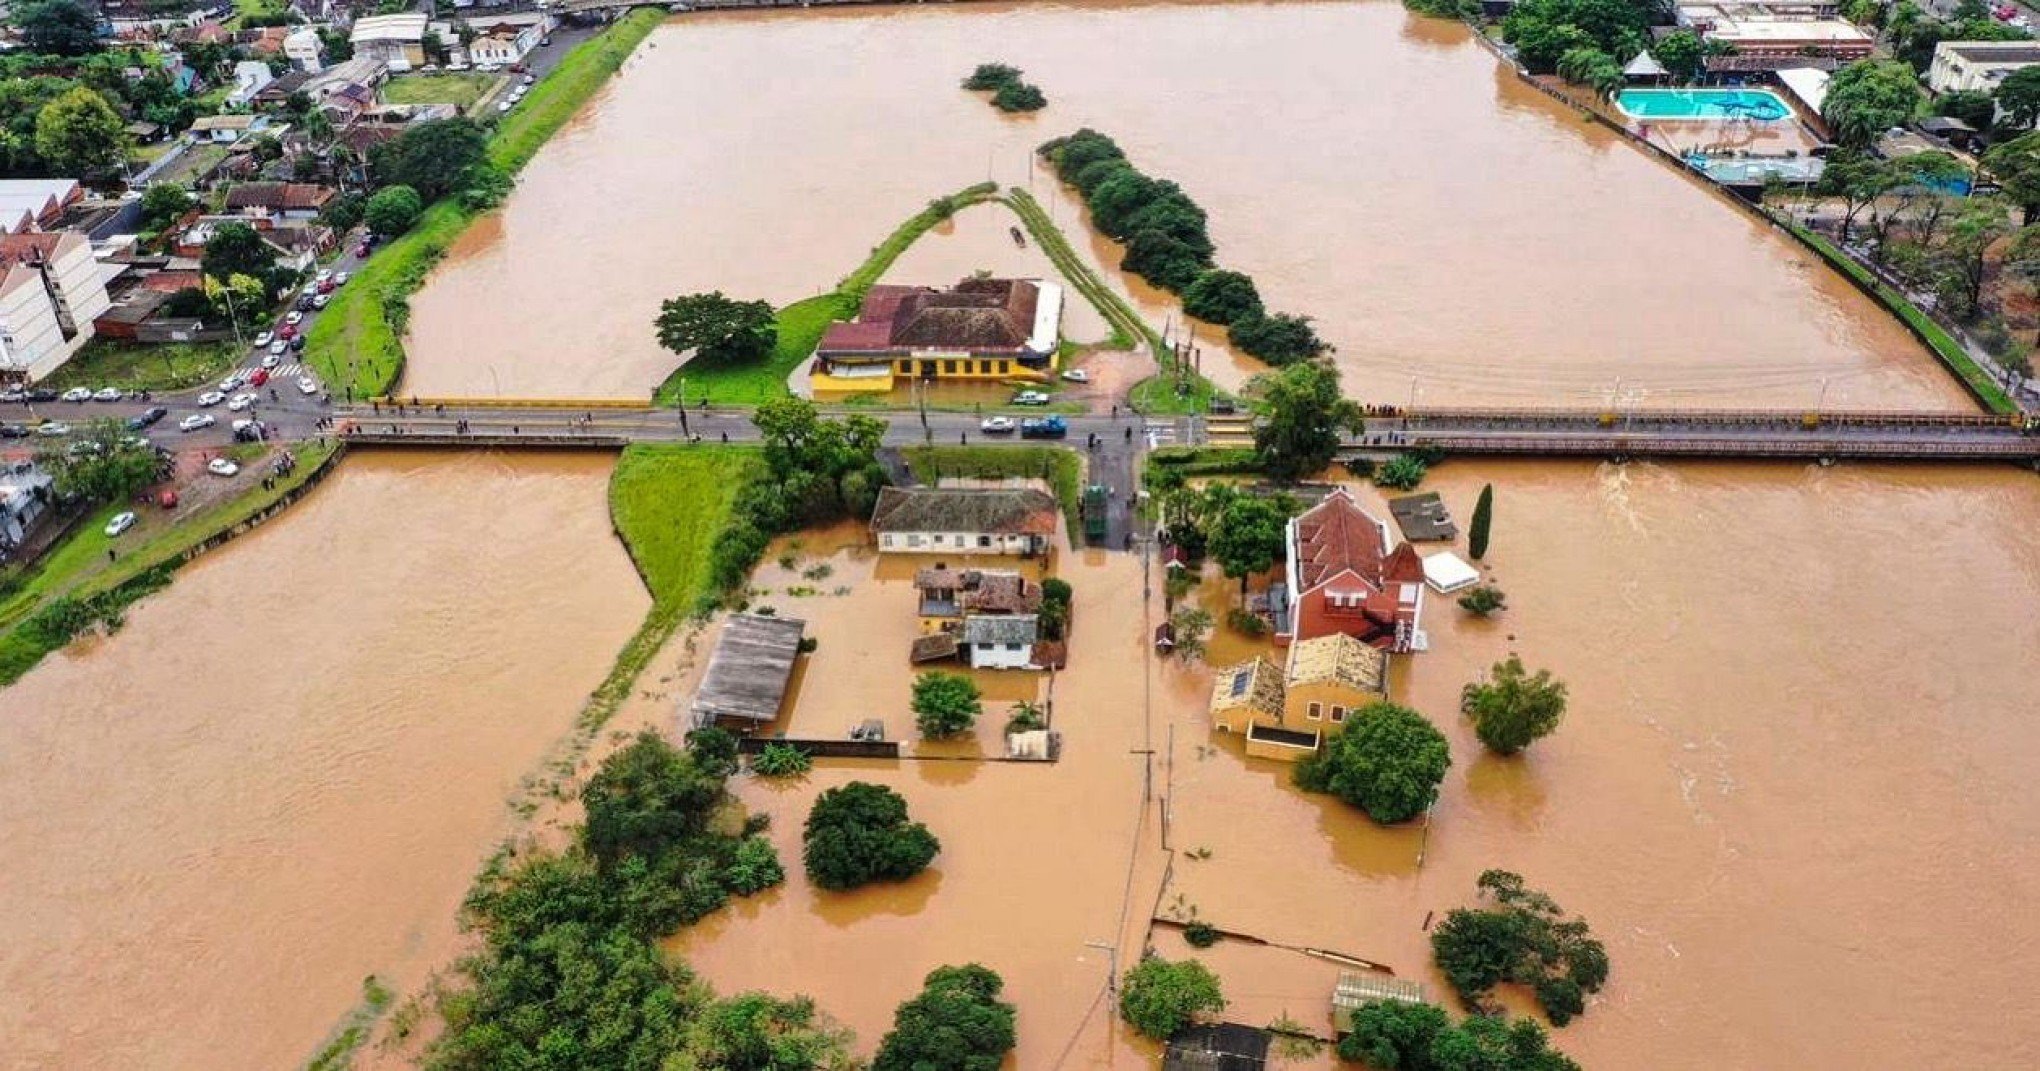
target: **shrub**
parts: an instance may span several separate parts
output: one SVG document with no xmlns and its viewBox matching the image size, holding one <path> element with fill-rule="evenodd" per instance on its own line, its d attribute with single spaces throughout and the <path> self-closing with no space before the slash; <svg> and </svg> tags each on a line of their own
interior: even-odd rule
<svg viewBox="0 0 2040 1071">
<path fill-rule="evenodd" d="M 898 1007 L 893 1028 L 881 1041 L 872 1071 L 997 1071 L 1016 1042 L 1014 1005 L 999 1001 L 1004 981 L 991 970 L 975 963 L 964 966 L 942 966 L 927 974 L 922 992 Z"/>
<path fill-rule="evenodd" d="M 1230 627 L 1246 636 L 1258 638 L 1270 632 L 1268 622 L 1256 614 L 1242 607 L 1234 607 L 1227 612 L 1227 622 Z"/>
<path fill-rule="evenodd" d="M 1007 733 L 1027 732 L 1046 728 L 1047 722 L 1042 709 L 1035 703 L 1028 701 L 1021 701 L 1014 704 L 1005 727 Z"/>
<path fill-rule="evenodd" d="M 423 211 L 424 203 L 418 192 L 409 186 L 393 185 L 380 190 L 368 198 L 364 208 L 363 220 L 376 234 L 386 237 L 397 236 L 411 229 Z"/>
<path fill-rule="evenodd" d="M 1471 519 L 1469 533 L 1469 554 L 1476 561 L 1484 558 L 1489 546 L 1493 504 L 1493 484 L 1484 484 L 1476 503 Z"/>
<path fill-rule="evenodd" d="M 1521 877 L 1508 871 L 1488 870 L 1479 877 L 1478 889 L 1495 900 L 1494 908 L 1453 909 L 1431 934 L 1436 963 L 1462 1001 L 1478 1013 L 1488 1011 L 1486 996 L 1497 984 L 1510 983 L 1530 986 L 1554 1024 L 1563 1025 L 1584 1010 L 1584 994 L 1599 991 L 1609 972 L 1606 951 L 1581 918 L 1565 918 L 1561 908 L 1549 896 L 1525 886 Z"/>
<path fill-rule="evenodd" d="M 689 755 L 702 770 L 724 776 L 736 769 L 738 750 L 736 738 L 725 730 L 711 725 L 690 731 L 686 739 Z"/>
<path fill-rule="evenodd" d="M 1244 318 L 1262 314 L 1262 302 L 1252 279 L 1242 273 L 1221 269 L 1215 269 L 1202 273 L 1183 293 L 1183 308 L 1188 315 L 1216 324 L 1231 324 Z"/>
<path fill-rule="evenodd" d="M 806 753 L 793 745 L 773 743 L 765 746 L 763 750 L 751 759 L 750 768 L 755 775 L 769 777 L 781 777 L 798 776 L 806 773 L 812 768 L 812 758 Z"/>
<path fill-rule="evenodd" d="M 1145 1036 L 1158 1040 L 1165 1040 L 1203 1015 L 1222 1011 L 1226 1004 L 1217 977 L 1200 962 L 1193 960 L 1172 962 L 1157 956 L 1149 956 L 1126 974 L 1120 996 L 1121 1017 Z"/>
<path fill-rule="evenodd" d="M 733 854 L 733 859 L 725 871 L 724 880 L 730 890 L 740 895 L 750 895 L 784 882 L 785 875 L 776 850 L 764 837 L 750 836 L 739 843 Z"/>
<path fill-rule="evenodd" d="M 1409 821 L 1429 807 L 1451 762 L 1448 745 L 1441 733 L 1415 710 L 1379 701 L 1350 714 L 1343 730 L 1331 735 L 1317 752 L 1296 765 L 1295 782 L 1307 791 L 1334 794 L 1383 825 Z"/>
<path fill-rule="evenodd" d="M 1378 486 L 1407 491 L 1420 485 L 1428 470 L 1428 465 L 1420 458 L 1412 454 L 1399 454 L 1376 468 L 1373 474 L 1374 483 Z"/>
<path fill-rule="evenodd" d="M 1220 932 L 1215 926 L 1203 921 L 1192 921 L 1184 926 L 1183 933 L 1186 942 L 1197 948 L 1208 948 L 1218 943 L 1222 936 Z"/>
<path fill-rule="evenodd" d="M 920 873 L 939 852 L 939 841 L 922 824 L 909 822 L 906 801 L 890 788 L 865 782 L 853 782 L 822 793 L 809 813 L 804 832 L 804 864 L 811 881 L 823 889 L 846 890 L 876 881 L 900 881 Z"/>
<path fill-rule="evenodd" d="M 1263 315 L 1250 315 L 1232 322 L 1228 331 L 1228 339 L 1234 348 L 1272 365 L 1281 366 L 1318 357 L 1332 348 L 1315 333 L 1308 317 L 1279 313 Z"/>
<path fill-rule="evenodd" d="M 971 731 L 983 709 L 979 689 L 971 678 L 963 674 L 939 671 L 932 671 L 918 675 L 913 685 L 912 707 L 916 715 L 917 726 L 924 736 L 936 739 L 952 737 Z"/>
<path fill-rule="evenodd" d="M 723 799 L 723 776 L 703 768 L 656 733 L 647 729 L 625 748 L 609 757 L 583 788 L 581 797 L 587 817 L 582 840 L 595 859 L 611 866 L 630 856 L 658 856 L 667 854 L 681 842 L 704 831 L 713 812 Z"/>
<path fill-rule="evenodd" d="M 1555 730 L 1565 714 L 1568 689 L 1545 669 L 1531 675 L 1518 656 L 1513 655 L 1493 667 L 1489 681 L 1468 683 L 1462 690 L 1461 711 L 1474 720 L 1478 738 L 1491 750 L 1504 756 L 1516 753 Z"/>
<path fill-rule="evenodd" d="M 1045 94 L 1036 86 L 1028 83 L 1016 83 L 999 87 L 992 96 L 992 104 L 1003 112 L 1030 112 L 1039 110 L 1048 104 Z"/>
<path fill-rule="evenodd" d="M 1023 72 L 1019 69 L 1002 63 L 984 63 L 976 67 L 972 74 L 963 81 L 962 88 L 972 91 L 993 91 L 1004 85 L 1012 84 L 1019 81 Z"/>
<path fill-rule="evenodd" d="M 1458 605 L 1469 612 L 1485 617 L 1506 608 L 1505 595 L 1501 588 L 1491 585 L 1480 585 L 1469 590 L 1458 599 Z"/>
</svg>

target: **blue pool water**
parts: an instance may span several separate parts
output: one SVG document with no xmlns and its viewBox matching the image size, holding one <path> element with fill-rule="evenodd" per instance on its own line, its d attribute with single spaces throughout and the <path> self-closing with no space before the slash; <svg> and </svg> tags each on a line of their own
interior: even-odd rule
<svg viewBox="0 0 2040 1071">
<path fill-rule="evenodd" d="M 1616 96 L 1616 103 L 1623 112 L 1634 118 L 1648 120 L 1701 120 L 1720 121 L 1737 118 L 1747 118 L 1760 121 L 1775 121 L 1789 118 L 1792 114 L 1790 107 L 1774 93 L 1762 90 L 1728 89 L 1625 89 Z"/>
</svg>

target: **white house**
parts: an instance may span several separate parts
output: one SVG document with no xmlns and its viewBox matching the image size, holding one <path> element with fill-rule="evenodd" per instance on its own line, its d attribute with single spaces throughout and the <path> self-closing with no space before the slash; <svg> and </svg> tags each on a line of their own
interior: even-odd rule
<svg viewBox="0 0 2040 1071">
<path fill-rule="evenodd" d="M 52 373 L 93 336 L 93 320 L 111 307 L 102 270 L 85 235 L 68 231 L 0 236 L 0 379 L 11 382 L 34 381 Z"/>
<path fill-rule="evenodd" d="M 324 67 L 322 40 L 314 28 L 308 26 L 298 28 L 286 36 L 283 45 L 284 56 L 297 68 L 307 73 L 316 73 Z"/>
<path fill-rule="evenodd" d="M 245 60 L 237 63 L 234 69 L 235 86 L 226 97 L 228 105 L 238 107 L 248 105 L 262 89 L 275 79 L 267 63 L 253 60 Z"/>
<path fill-rule="evenodd" d="M 204 116 L 194 121 L 188 132 L 195 141 L 222 144 L 230 144 L 251 133 L 267 129 L 268 121 L 266 116 L 250 114 L 224 114 Z"/>
<path fill-rule="evenodd" d="M 2004 79 L 2016 70 L 2040 63 L 2040 41 L 1943 41 L 1936 45 L 1927 75 L 1928 85 L 1938 94 L 1961 91 L 1995 92 Z"/>
<path fill-rule="evenodd" d="M 359 19 L 354 23 L 350 36 L 356 57 L 381 61 L 392 71 L 406 71 L 424 65 L 423 40 L 429 19 L 424 13 L 407 12 Z"/>
<path fill-rule="evenodd" d="M 1033 614 L 1003 615 L 974 615 L 966 617 L 958 634 L 958 655 L 973 669 L 1024 669 L 1034 664 L 1034 647 L 1039 637 L 1038 616 Z"/>
<path fill-rule="evenodd" d="M 1053 547 L 1062 514 L 1053 496 L 1034 488 L 885 488 L 881 489 L 871 524 L 881 552 L 912 553 L 1040 554 Z"/>
</svg>

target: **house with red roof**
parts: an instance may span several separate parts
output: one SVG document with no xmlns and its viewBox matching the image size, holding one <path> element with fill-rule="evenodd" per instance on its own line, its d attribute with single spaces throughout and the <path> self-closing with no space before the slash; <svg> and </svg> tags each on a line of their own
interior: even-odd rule
<svg viewBox="0 0 2040 1071">
<path fill-rule="evenodd" d="M 1347 490 L 1339 487 L 1314 507 L 1289 521 L 1286 538 L 1287 614 L 1278 617 L 1277 643 L 1297 643 L 1336 633 L 1344 634 L 1391 653 L 1423 649 L 1421 619 L 1424 582 L 1423 562 L 1410 543 L 1395 543 L 1386 524 L 1360 507 Z"/>
<path fill-rule="evenodd" d="M 810 369 L 810 386 L 816 392 L 887 391 L 900 379 L 961 380 L 1046 379 L 1059 345 L 1063 294 L 1061 286 L 1040 280 L 969 278 L 946 290 L 918 286 L 878 285 L 868 289 L 855 320 L 834 322 L 823 332 Z"/>
</svg>

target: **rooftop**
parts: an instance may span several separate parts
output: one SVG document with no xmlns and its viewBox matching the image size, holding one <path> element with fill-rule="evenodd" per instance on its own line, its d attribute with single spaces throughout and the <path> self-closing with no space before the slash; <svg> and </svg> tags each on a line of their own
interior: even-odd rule
<svg viewBox="0 0 2040 1071">
<path fill-rule="evenodd" d="M 978 352 L 1022 352 L 1036 333 L 1036 310 L 1043 300 L 1045 285 L 1032 280 L 969 278 L 948 290 L 912 286 L 880 285 L 869 289 L 855 321 L 833 323 L 825 332 L 816 351 L 823 354 L 864 353 L 901 350 L 952 350 Z"/>
<path fill-rule="evenodd" d="M 881 488 L 871 524 L 875 532 L 920 532 L 1051 535 L 1056 531 L 1059 512 L 1055 498 L 1042 491 L 1030 488 Z"/>
<path fill-rule="evenodd" d="M 373 16 L 356 20 L 349 38 L 356 45 L 371 42 L 410 42 L 422 40 L 429 19 L 424 13 L 406 12 L 395 14 Z"/>
<path fill-rule="evenodd" d="M 1279 720 L 1284 702 L 1285 687 L 1278 669 L 1265 659 L 1257 657 L 1249 662 L 1220 670 L 1215 674 L 1210 707 L 1211 711 L 1243 710 Z"/>
<path fill-rule="evenodd" d="M 1296 643 L 1290 648 L 1287 685 L 1326 682 L 1343 684 L 1360 691 L 1381 692 L 1385 690 L 1387 658 L 1383 652 L 1349 635 L 1341 633 L 1330 634 Z"/>
<path fill-rule="evenodd" d="M 691 706 L 698 722 L 704 723 L 721 718 L 735 718 L 760 723 L 773 721 L 778 715 L 806 627 L 802 620 L 751 614 L 735 614 L 728 621 L 712 655 L 706 674 Z"/>
<path fill-rule="evenodd" d="M 1947 52 L 1970 62 L 1997 64 L 2040 64 L 2040 43 L 2021 39 L 2020 41 L 1942 41 L 1936 45 L 1936 53 Z"/>
<path fill-rule="evenodd" d="M 1422 579 L 1421 563 L 1406 543 L 1391 550 L 1385 525 L 1356 504 L 1347 490 L 1339 488 L 1293 521 L 1296 533 L 1297 575 L 1289 579 L 1301 592 L 1315 588 L 1338 575 L 1349 572 L 1379 590 L 1391 581 L 1414 582 Z"/>
<path fill-rule="evenodd" d="M 324 206 L 335 195 L 331 189 L 313 184 L 274 182 L 252 182 L 239 184 L 228 191 L 226 201 L 227 209 L 264 208 L 274 210 L 316 210 Z"/>
<path fill-rule="evenodd" d="M 1014 644 L 1031 645 L 1037 640 L 1039 633 L 1037 616 L 1030 614 L 1002 614 L 998 615 L 974 615 L 965 618 L 959 637 L 961 643 L 978 645 L 1001 644 Z"/>
</svg>

